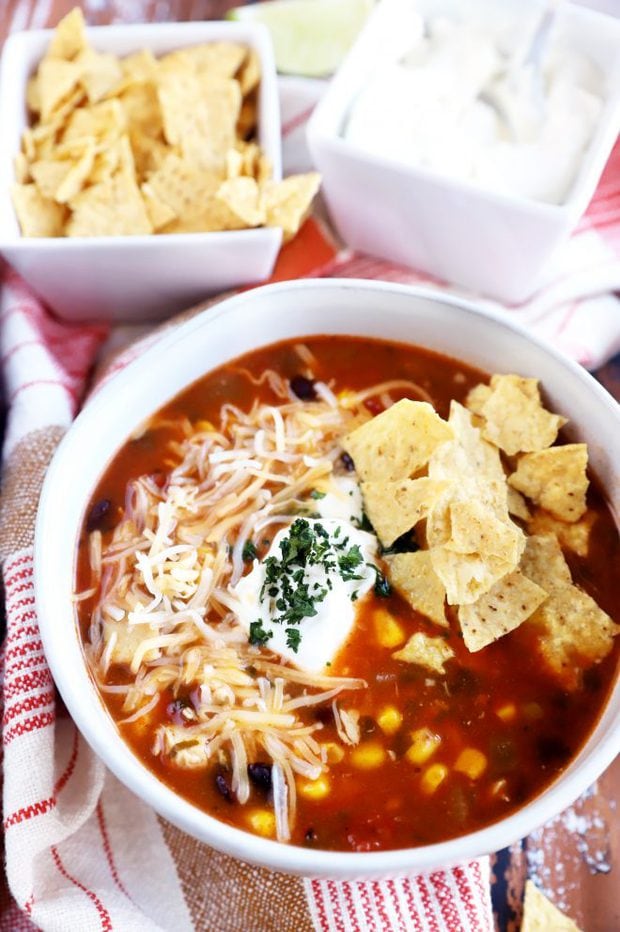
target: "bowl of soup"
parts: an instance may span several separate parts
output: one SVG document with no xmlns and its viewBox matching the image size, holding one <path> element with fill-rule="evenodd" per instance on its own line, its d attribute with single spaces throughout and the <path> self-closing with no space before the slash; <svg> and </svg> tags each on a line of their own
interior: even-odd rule
<svg viewBox="0 0 620 932">
<path fill-rule="evenodd" d="M 347 878 L 384 877 L 451 864 L 506 846 L 567 806 L 602 772 L 618 751 L 617 598 L 620 419 L 616 403 L 586 371 L 502 317 L 459 300 L 392 283 L 324 280 L 277 284 L 235 296 L 172 330 L 95 392 L 61 444 L 46 477 L 39 510 L 35 552 L 37 604 L 47 658 L 66 706 L 93 749 L 123 782 L 179 828 L 222 851 L 271 868 L 305 875 Z"/>
</svg>

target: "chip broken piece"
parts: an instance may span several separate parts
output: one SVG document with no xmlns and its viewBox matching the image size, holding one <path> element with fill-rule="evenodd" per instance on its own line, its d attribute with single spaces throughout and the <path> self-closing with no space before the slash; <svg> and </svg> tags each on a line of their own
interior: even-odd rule
<svg viewBox="0 0 620 932">
<path fill-rule="evenodd" d="M 586 494 L 589 482 L 586 473 L 588 458 L 587 444 L 583 443 L 575 443 L 550 448 L 539 452 L 524 454 L 519 458 L 516 471 L 508 478 L 509 484 L 556 517 L 568 522 L 576 521 L 583 516 L 586 510 Z"/>
<path fill-rule="evenodd" d="M 384 547 L 388 547 L 399 537 L 413 527 L 426 516 L 447 486 L 446 482 L 438 482 L 425 477 L 416 479 L 404 479 L 398 482 L 382 482 L 372 481 L 360 483 L 366 513 Z"/>
<path fill-rule="evenodd" d="M 445 663 L 454 656 L 454 652 L 443 637 L 433 638 L 421 632 L 416 632 L 408 641 L 402 649 L 392 654 L 394 658 L 400 661 L 416 664 L 425 667 L 432 672 L 440 674 L 445 674 Z"/>
<path fill-rule="evenodd" d="M 465 645 L 469 651 L 476 652 L 518 627 L 535 612 L 549 595 L 545 590 L 518 571 L 516 571 L 503 577 L 486 593 L 473 604 L 460 606 L 458 615 Z"/>
<path fill-rule="evenodd" d="M 445 627 L 449 626 L 445 611 L 445 588 L 433 569 L 429 551 L 420 550 L 415 552 L 390 555 L 385 557 L 390 582 L 415 610 L 436 624 Z"/>
<path fill-rule="evenodd" d="M 562 913 L 535 885 L 532 881 L 528 879 L 525 886 L 525 895 L 523 907 L 523 917 L 520 932 L 580 932 L 579 927 L 569 918 Z"/>
<path fill-rule="evenodd" d="M 509 455 L 525 452 L 542 451 L 553 444 L 560 428 L 567 420 L 561 416 L 547 411 L 541 403 L 537 380 L 523 378 L 513 375 L 493 375 L 488 393 L 472 390 L 467 401 L 468 408 L 471 400 L 472 408 L 483 420 L 482 432 L 484 437 Z"/>
<path fill-rule="evenodd" d="M 362 481 L 395 482 L 411 477 L 427 464 L 432 453 L 438 445 L 452 438 L 453 433 L 448 424 L 439 417 L 432 406 L 428 403 L 402 399 L 345 437 L 343 441 L 344 450 L 353 458 L 358 476 Z"/>
</svg>

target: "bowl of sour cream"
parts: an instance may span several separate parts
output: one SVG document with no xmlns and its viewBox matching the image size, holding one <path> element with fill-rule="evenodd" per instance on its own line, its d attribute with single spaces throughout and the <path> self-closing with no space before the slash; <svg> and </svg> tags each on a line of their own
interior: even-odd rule
<svg viewBox="0 0 620 932">
<path fill-rule="evenodd" d="M 542 0 L 496 4 L 488 0 L 382 0 L 316 110 L 308 126 L 308 140 L 315 163 L 323 176 L 323 189 L 330 214 L 342 238 L 352 247 L 423 271 L 438 278 L 511 304 L 527 299 L 541 283 L 546 262 L 574 228 L 590 200 L 620 129 L 620 20 L 568 3 L 560 3 L 535 56 L 529 54 L 548 4 Z"/>
</svg>

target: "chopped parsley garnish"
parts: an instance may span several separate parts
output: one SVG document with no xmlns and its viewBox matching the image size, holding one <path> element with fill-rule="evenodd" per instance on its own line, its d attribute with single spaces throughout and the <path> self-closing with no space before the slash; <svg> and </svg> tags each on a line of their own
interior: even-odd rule
<svg viewBox="0 0 620 932">
<path fill-rule="evenodd" d="M 310 492 L 310 497 L 315 500 L 319 500 L 325 498 L 326 494 L 325 492 L 322 492 L 316 489 L 315 489 Z"/>
<path fill-rule="evenodd" d="M 258 646 L 263 646 L 272 636 L 274 632 L 265 630 L 260 619 L 250 624 L 249 639 L 250 644 Z"/>
<path fill-rule="evenodd" d="M 249 562 L 253 560 L 257 557 L 257 551 L 255 546 L 251 540 L 247 540 L 244 545 L 242 553 L 242 558 L 245 562 Z"/>
<path fill-rule="evenodd" d="M 386 576 L 373 564 L 365 564 L 374 570 L 376 575 L 374 587 L 374 591 L 377 596 L 385 599 L 391 595 L 391 586 Z"/>
<path fill-rule="evenodd" d="M 291 648 L 297 654 L 301 638 L 301 631 L 297 628 L 289 627 L 285 629 L 287 637 L 286 640 L 287 647 Z"/>
<path fill-rule="evenodd" d="M 331 535 L 320 522 L 311 523 L 301 516 L 295 520 L 280 544 L 280 557 L 270 556 L 263 563 L 265 576 L 259 597 L 261 603 L 267 601 L 271 624 L 285 625 L 286 643 L 294 652 L 298 651 L 302 635 L 299 627 L 304 618 L 312 618 L 318 614 L 318 605 L 323 602 L 333 586 L 333 576 L 338 575 L 344 581 L 361 580 L 363 567 L 369 565 L 383 578 L 379 571 L 371 564 L 366 564 L 359 544 L 350 544 L 349 538 L 338 525 Z M 272 635 L 272 631 L 266 631 L 260 620 L 250 624 L 250 643 L 263 645 Z M 320 568 L 322 575 L 318 582 L 315 574 L 307 575 L 310 568 Z M 353 602 L 358 597 L 355 591 L 352 596 Z"/>
</svg>

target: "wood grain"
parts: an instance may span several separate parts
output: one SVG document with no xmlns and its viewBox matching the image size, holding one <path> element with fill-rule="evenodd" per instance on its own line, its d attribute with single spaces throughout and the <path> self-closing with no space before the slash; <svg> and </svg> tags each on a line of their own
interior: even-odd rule
<svg viewBox="0 0 620 932">
<path fill-rule="evenodd" d="M 531 876 L 560 908 L 573 918 L 585 932 L 617 932 L 620 928 L 620 821 L 617 814 L 620 801 L 620 760 L 616 760 L 593 788 L 564 813 L 522 841 L 493 856 L 493 898 L 497 929 L 501 932 L 517 932 L 520 926 L 523 889 L 526 877 Z M 85 0 L 80 4 L 90 25 L 124 22 L 199 20 L 222 17 L 228 9 L 239 4 L 240 0 Z M 0 44 L 11 31 L 52 27 L 75 5 L 75 0 L 0 0 Z M 596 374 L 616 399 L 620 399 L 620 355 Z"/>
</svg>

